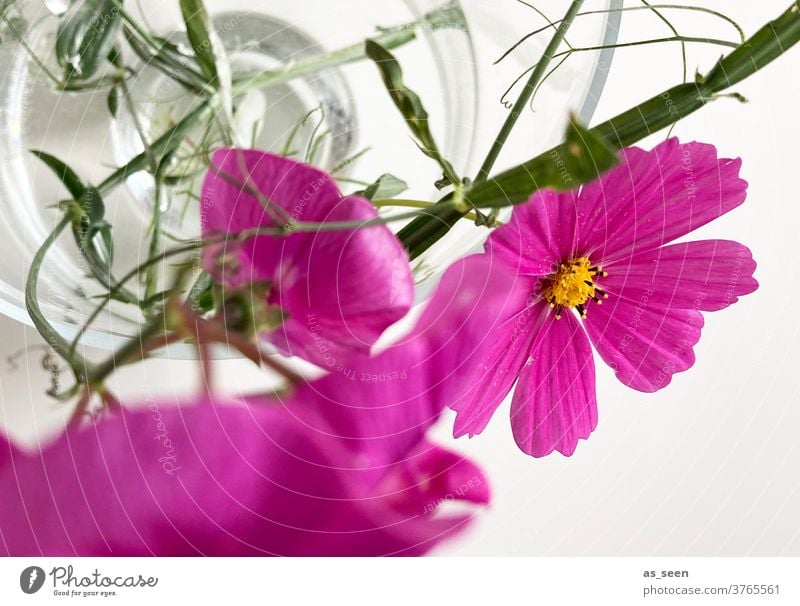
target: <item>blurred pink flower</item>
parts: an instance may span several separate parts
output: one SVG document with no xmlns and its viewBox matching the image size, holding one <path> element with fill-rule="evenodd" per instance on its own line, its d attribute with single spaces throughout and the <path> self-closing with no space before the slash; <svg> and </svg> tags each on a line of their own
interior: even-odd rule
<svg viewBox="0 0 800 606">
<path fill-rule="evenodd" d="M 507 310 L 498 318 L 503 322 L 493 331 L 494 349 L 472 372 L 471 395 L 456 403 L 455 436 L 481 433 L 495 410 L 517 381 L 511 411 L 513 432 L 520 449 L 533 456 L 542 457 L 556 450 L 569 457 L 580 439 L 586 439 L 597 425 L 594 364 L 590 341 L 623 383 L 639 391 L 653 392 L 667 386 L 673 374 L 689 369 L 695 361 L 693 347 L 699 339 L 704 317 L 699 312 L 721 310 L 758 287 L 753 275 L 756 265 L 748 249 L 735 241 L 713 240 L 668 244 L 744 203 L 747 183 L 738 177 L 741 160 L 718 159 L 714 146 L 697 143 L 681 144 L 673 137 L 649 151 L 631 147 L 622 151 L 622 164 L 591 184 L 567 193 L 539 192 L 526 204 L 516 208 L 510 223 L 492 232 L 484 254 L 468 258 L 466 262 L 479 264 L 490 258 L 497 272 L 508 271 L 517 276 Z"/>
<path fill-rule="evenodd" d="M 322 226 L 315 230 L 290 232 L 295 223 L 367 222 L 378 216 L 370 201 L 354 196 L 342 197 L 332 177 L 319 169 L 286 158 L 255 150 L 221 149 L 215 153 L 202 190 L 202 228 L 204 237 L 241 233 L 252 229 L 288 226 L 287 236 L 261 235 L 242 242 L 207 247 L 203 258 L 206 269 L 227 287 L 250 286 L 248 294 L 264 300 L 272 309 L 277 326 L 266 327 L 260 334 L 285 354 L 300 356 L 326 369 L 338 366 L 355 354 L 365 354 L 387 327 L 403 317 L 413 303 L 413 282 L 407 254 L 398 240 L 385 225 L 327 231 Z"/>
<path fill-rule="evenodd" d="M 486 505 L 490 492 L 483 472 L 472 463 L 427 441 L 426 433 L 446 405 L 455 403 L 466 392 L 457 369 L 479 362 L 487 342 L 482 314 L 497 315 L 504 304 L 508 276 L 490 274 L 491 264 L 476 261 L 465 274 L 463 262 L 450 269 L 410 334 L 374 358 L 361 358 L 356 366 L 296 387 L 288 396 L 257 396 L 239 401 L 205 399 L 179 408 L 151 402 L 149 406 L 122 411 L 81 429 L 71 429 L 39 453 L 23 453 L 0 436 L 0 552 L 15 556 L 126 555 L 420 555 L 469 525 L 472 511 L 441 512 L 440 502 Z"/>
</svg>

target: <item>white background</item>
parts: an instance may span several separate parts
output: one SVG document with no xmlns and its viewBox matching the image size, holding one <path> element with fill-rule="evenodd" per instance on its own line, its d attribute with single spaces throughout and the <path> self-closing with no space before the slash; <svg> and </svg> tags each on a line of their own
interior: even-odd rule
<svg viewBox="0 0 800 606">
<path fill-rule="evenodd" d="M 485 433 L 470 441 L 449 439 L 450 416 L 441 424 L 438 437 L 483 464 L 493 482 L 495 498 L 468 535 L 439 549 L 438 553 L 453 555 L 800 555 L 800 466 L 797 308 L 800 297 L 800 174 L 798 148 L 800 125 L 798 117 L 800 49 L 795 48 L 784 58 L 734 89 L 751 100 L 746 106 L 725 98 L 680 123 L 674 132 L 682 138 L 714 143 L 723 155 L 744 158 L 743 176 L 750 184 L 748 203 L 697 233 L 696 237 L 721 237 L 746 243 L 754 252 L 760 289 L 728 310 L 707 315 L 695 366 L 659 394 L 640 394 L 620 385 L 598 359 L 599 427 L 589 441 L 580 443 L 575 456 L 532 460 L 517 450 L 510 434 L 507 403 L 501 408 Z M 47 381 L 35 354 L 22 359 L 14 372 L 3 358 L 38 341 L 36 333 L 6 318 L 0 318 L 0 419 L 14 436 L 31 440 L 22 427 L 52 427 L 64 414 L 41 394 Z M 604 119 L 679 81 L 681 75 L 679 46 L 668 44 L 618 51 L 596 118 Z M 190 392 L 196 367 L 190 362 L 162 361 L 124 370 L 119 380 L 121 394 L 133 398 L 149 393 Z M 788 0 L 763 0 L 757 3 L 704 2 L 735 17 L 749 33 L 787 7 Z M 621 40 L 634 40 L 670 34 L 656 19 L 624 18 Z M 219 376 L 232 390 L 258 384 L 258 374 L 241 362 L 222 362 Z M 722 50 L 691 47 L 689 71 L 709 69 Z M 728 32 L 692 14 L 674 20 L 686 33 Z M 641 144 L 647 148 L 663 137 L 663 133 Z M 513 0 L 496 0 L 495 7 Z"/>
</svg>

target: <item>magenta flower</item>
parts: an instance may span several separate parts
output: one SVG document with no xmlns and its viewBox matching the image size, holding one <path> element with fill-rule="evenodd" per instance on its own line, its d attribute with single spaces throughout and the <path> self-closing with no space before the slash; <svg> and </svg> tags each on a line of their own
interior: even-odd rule
<svg viewBox="0 0 800 606">
<path fill-rule="evenodd" d="M 586 439 L 597 425 L 594 364 L 590 342 L 623 383 L 639 391 L 653 392 L 667 386 L 673 374 L 689 369 L 695 360 L 692 348 L 699 340 L 704 317 L 699 312 L 721 310 L 758 287 L 753 275 L 756 265 L 748 249 L 735 241 L 713 240 L 669 244 L 744 203 L 747 183 L 738 177 L 741 160 L 718 159 L 714 146 L 697 143 L 680 144 L 674 137 L 648 152 L 634 147 L 622 151 L 622 164 L 597 181 L 569 193 L 539 192 L 528 203 L 515 209 L 511 222 L 491 233 L 485 254 L 469 258 L 466 262 L 483 263 L 483 255 L 491 259 L 497 271 L 509 271 L 517 276 L 510 303 L 493 332 L 494 348 L 475 372 L 471 395 L 456 403 L 455 436 L 480 434 L 501 401 L 518 381 L 511 408 L 513 434 L 521 450 L 539 458 L 556 450 L 569 457 L 580 439 Z"/>
<path fill-rule="evenodd" d="M 406 252 L 395 236 L 383 224 L 366 228 L 342 230 L 287 231 L 287 236 L 264 235 L 205 249 L 204 266 L 229 289 L 243 286 L 271 310 L 269 317 L 278 319 L 274 325 L 262 327 L 261 335 L 286 355 L 297 355 L 327 369 L 340 366 L 354 354 L 365 353 L 388 326 L 405 316 L 413 301 L 413 281 Z M 366 199 L 341 195 L 332 177 L 320 170 L 286 158 L 254 150 L 224 149 L 216 151 L 202 191 L 202 227 L 204 237 L 238 234 L 256 228 L 292 227 L 299 223 L 365 222 L 378 217 L 375 209 Z"/>
<path fill-rule="evenodd" d="M 427 441 L 425 434 L 445 405 L 453 403 L 464 391 L 457 368 L 477 363 L 486 337 L 481 314 L 500 313 L 508 287 L 502 276 L 490 276 L 490 265 L 477 262 L 466 275 L 460 263 L 450 271 L 410 335 L 374 358 L 361 358 L 357 366 L 301 386 L 287 397 L 254 397 L 242 402 L 216 402 L 206 399 L 184 407 L 151 406 L 124 411 L 81 429 L 73 429 L 37 454 L 24 454 L 0 437 L 0 552 L 15 556 L 124 555 L 419 555 L 468 526 L 471 512 L 440 512 L 440 502 L 483 505 L 489 501 L 489 488 L 483 472 L 472 463 Z"/>
</svg>

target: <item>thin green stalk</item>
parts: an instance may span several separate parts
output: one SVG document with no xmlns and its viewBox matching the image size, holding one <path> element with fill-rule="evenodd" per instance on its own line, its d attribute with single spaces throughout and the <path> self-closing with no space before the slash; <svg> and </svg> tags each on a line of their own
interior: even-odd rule
<svg viewBox="0 0 800 606">
<path fill-rule="evenodd" d="M 166 318 L 164 314 L 159 315 L 148 321 L 137 336 L 129 340 L 121 346 L 108 358 L 91 369 L 85 376 L 85 383 L 94 388 L 103 383 L 117 368 L 125 363 L 137 354 L 143 355 L 146 342 L 160 333 L 167 334 Z"/>
<path fill-rule="evenodd" d="M 155 191 L 153 213 L 150 229 L 150 240 L 148 248 L 148 259 L 156 256 L 160 246 L 161 238 L 161 207 L 162 201 L 161 196 L 162 186 L 160 182 L 156 181 L 155 186 Z M 158 264 L 153 264 L 148 267 L 146 272 L 144 301 L 150 300 L 156 294 L 159 278 Z"/>
<path fill-rule="evenodd" d="M 679 37 L 681 35 L 675 26 L 664 15 L 658 8 L 652 5 L 646 0 L 641 0 L 642 4 L 649 9 L 668 27 L 675 37 Z M 681 42 L 682 72 L 682 78 L 684 82 L 686 82 L 688 73 L 687 58 L 687 48 L 685 42 Z"/>
<path fill-rule="evenodd" d="M 609 9 L 585 11 L 579 12 L 577 17 L 616 12 L 622 12 L 637 11 L 657 9 L 671 9 L 701 12 L 715 16 L 731 24 L 736 30 L 742 43 L 746 38 L 744 31 L 738 23 L 723 13 L 703 7 L 671 4 L 649 4 L 645 6 L 641 6 L 623 7 L 615 9 Z M 561 21 L 556 21 L 532 31 L 522 37 L 499 57 L 493 64 L 500 63 L 518 48 L 522 44 L 529 39 L 553 27 Z"/>
<path fill-rule="evenodd" d="M 573 0 L 566 14 L 557 29 L 516 102 L 489 151 L 475 179 L 477 183 L 484 181 L 489 176 L 500 153 L 518 120 L 527 105 L 539 82 L 544 75 L 551 60 L 556 54 L 562 42 L 567 31 L 572 24 L 583 3 L 583 0 Z"/>
<path fill-rule="evenodd" d="M 387 208 L 398 207 L 423 209 L 427 210 L 437 206 L 437 204 L 429 201 L 394 199 L 390 199 L 382 200 L 378 199 L 371 202 L 377 208 Z M 477 214 L 473 212 L 469 212 L 462 217 L 464 219 L 474 221 L 478 218 Z"/>
<path fill-rule="evenodd" d="M 43 314 L 39 301 L 38 290 L 39 276 L 45 260 L 51 248 L 66 228 L 70 226 L 72 219 L 69 214 L 65 214 L 37 251 L 34 257 L 26 280 L 25 295 L 26 309 L 35 327 L 49 345 L 71 368 L 79 382 L 90 367 L 88 361 L 82 359 L 80 367 L 75 360 L 74 353 L 69 342 L 56 330 Z"/>
<path fill-rule="evenodd" d="M 124 99 L 132 118 L 135 129 L 144 149 L 144 154 L 152 172 L 156 173 L 158 162 L 151 148 L 143 125 L 136 110 L 135 104 L 126 81 L 123 79 L 119 81 L 119 85 L 122 91 Z"/>
<path fill-rule="evenodd" d="M 233 96 L 237 97 L 249 91 L 282 83 L 320 70 L 355 62 L 366 58 L 363 43 L 321 56 L 292 64 L 279 70 L 272 70 L 238 79 L 233 84 Z M 157 155 L 163 154 L 179 144 L 198 122 L 212 115 L 222 102 L 217 94 L 213 94 L 207 98 L 160 137 L 151 143 L 150 149 Z M 97 186 L 100 193 L 106 193 L 137 172 L 147 169 L 148 161 L 146 154 L 141 153 L 116 170 Z M 416 38 L 414 31 L 409 25 L 382 32 L 374 38 L 387 48 L 394 48 L 402 45 Z"/>
<path fill-rule="evenodd" d="M 285 82 L 298 77 L 315 73 L 322 70 L 334 67 L 338 67 L 363 60 L 365 56 L 365 43 L 358 43 L 353 45 L 321 56 L 295 62 L 277 70 L 270 70 L 236 78 L 234 82 L 234 94 L 236 94 Z M 389 50 L 401 46 L 415 39 L 416 35 L 415 30 L 416 22 L 405 25 L 383 30 L 371 38 Z"/>
<path fill-rule="evenodd" d="M 800 0 L 795 0 L 781 15 L 761 28 L 744 43 L 722 58 L 706 76 L 698 76 L 695 82 L 681 84 L 651 98 L 608 121 L 591 129 L 591 133 L 604 139 L 611 145 L 618 149 L 632 144 L 688 116 L 723 94 L 726 90 L 755 73 L 786 52 L 800 41 Z M 536 189 L 536 175 L 532 168 L 559 154 L 569 154 L 562 144 L 520 165 L 466 190 L 465 197 L 474 205 L 480 207 L 502 207 L 524 202 Z M 403 228 L 398 234 L 413 259 L 417 257 L 447 233 L 464 213 L 457 210 L 446 213 L 439 213 L 435 219 L 421 217 Z"/>
<path fill-rule="evenodd" d="M 575 47 L 555 54 L 552 58 L 558 58 L 567 57 L 574 53 L 581 52 L 589 52 L 613 48 L 615 49 L 673 42 L 688 43 L 698 43 L 716 45 L 731 48 L 738 48 L 739 43 L 730 41 L 710 38 L 679 36 L 667 37 L 607 45 L 602 45 L 586 47 Z M 524 70 L 508 87 L 501 98 L 501 102 L 506 103 L 505 98 L 524 77 L 538 66 L 534 65 Z"/>
<path fill-rule="evenodd" d="M 81 327 L 69 345 L 69 357 L 73 357 L 82 338 L 106 306 L 113 300 L 116 293 L 125 284 L 151 267 L 171 257 L 194 252 L 203 246 L 200 241 L 193 241 L 192 242 L 164 251 L 156 256 L 152 256 L 120 278 L 118 282 L 95 308 Z"/>
<path fill-rule="evenodd" d="M 39 68 L 52 82 L 58 86 L 61 86 L 61 80 L 53 74 L 53 73 L 41 60 L 27 43 L 23 35 L 17 31 L 13 23 L 3 14 L 2 19 L 8 28 L 12 35 L 23 48 L 31 59 L 34 61 Z"/>
</svg>

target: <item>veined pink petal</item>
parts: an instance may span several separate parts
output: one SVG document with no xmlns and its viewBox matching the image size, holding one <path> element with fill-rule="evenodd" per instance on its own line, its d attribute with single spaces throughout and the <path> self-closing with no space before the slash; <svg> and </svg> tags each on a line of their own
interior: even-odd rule
<svg viewBox="0 0 800 606">
<path fill-rule="evenodd" d="M 510 221 L 500 229 L 493 231 L 486 243 L 486 253 L 493 256 L 521 275 L 536 276 L 548 275 L 566 258 L 574 255 L 578 244 L 576 226 L 576 220 L 580 211 L 580 205 L 574 192 L 558 193 L 545 190 L 535 193 L 529 202 L 515 207 Z"/>
<path fill-rule="evenodd" d="M 332 177 L 317 168 L 285 158 L 255 150 L 224 148 L 213 153 L 211 167 L 206 176 L 202 190 L 201 222 L 204 236 L 241 233 L 257 227 L 278 228 L 286 220 L 310 222 L 322 222 L 342 197 Z M 299 245 L 307 243 L 308 234 L 298 234 L 287 238 L 259 237 L 251 240 L 241 247 L 228 249 L 231 255 L 240 255 L 239 273 L 228 271 L 222 276 L 225 284 L 273 279 L 283 259 L 293 257 Z M 217 263 L 218 249 L 211 247 L 204 254 L 206 269 L 218 276 Z M 257 190 L 269 204 L 269 208 L 252 194 L 247 190 Z"/>
<path fill-rule="evenodd" d="M 225 286 L 237 288 L 255 281 L 271 284 L 268 301 L 286 314 L 284 323 L 277 331 L 261 335 L 288 355 L 298 355 L 325 368 L 335 367 L 354 355 L 365 354 L 385 329 L 407 313 L 413 301 L 413 282 L 406 252 L 397 239 L 384 225 L 357 227 L 377 217 L 377 212 L 368 201 L 357 197 L 342 197 L 331 176 L 317 169 L 289 159 L 253 150 L 223 149 L 215 153 L 203 189 L 203 234 L 207 239 L 259 228 L 274 228 L 301 222 L 322 224 L 319 229 L 282 235 L 262 235 L 243 242 L 206 247 L 203 265 Z M 333 222 L 353 223 L 356 228 L 330 231 L 325 225 Z"/>
<path fill-rule="evenodd" d="M 452 407 L 457 413 L 453 432 L 455 437 L 466 435 L 473 437 L 484 430 L 495 411 L 511 390 L 530 355 L 532 345 L 546 312 L 540 305 L 523 307 L 520 311 L 495 328 L 492 334 L 492 342 L 473 373 L 470 383 L 470 391 Z"/>
<path fill-rule="evenodd" d="M 359 451 L 364 463 L 377 468 L 405 458 L 446 406 L 459 410 L 474 394 L 474 368 L 486 361 L 488 352 L 496 345 L 493 329 L 513 305 L 521 304 L 518 295 L 527 292 L 522 282 L 485 256 L 477 255 L 458 261 L 445 272 L 433 296 L 408 336 L 375 357 L 359 361 L 355 367 L 345 366 L 301 389 L 308 393 L 302 398 L 315 404 L 295 411 L 310 426 L 316 421 L 310 411 L 326 410 L 326 422 L 335 432 L 337 440 Z"/>
<path fill-rule="evenodd" d="M 740 160 L 718 158 L 715 146 L 695 142 L 680 144 L 676 137 L 663 142 L 649 152 L 633 147 L 622 151 L 623 163 L 600 179 L 584 187 L 579 196 L 579 250 L 596 263 L 606 265 L 639 252 L 651 250 L 685 235 L 742 204 L 745 200 L 747 183 L 739 177 Z"/>
<path fill-rule="evenodd" d="M 693 345 L 698 341 L 703 321 L 700 311 L 720 310 L 757 288 L 752 255 L 742 244 L 720 240 L 673 245 L 669 243 L 740 205 L 746 197 L 747 183 L 739 177 L 740 160 L 718 158 L 714 146 L 669 139 L 649 151 L 631 147 L 622 151 L 622 164 L 591 184 L 569 193 L 539 192 L 527 203 L 515 208 L 511 221 L 495 230 L 487 240 L 485 256 L 516 274 L 534 279 L 530 293 L 549 298 L 558 309 L 546 313 L 543 322 L 532 322 L 528 329 L 534 343 L 531 363 L 520 369 L 520 357 L 527 348 L 513 348 L 507 323 L 493 331 L 498 343 L 464 381 L 475 389 L 453 407 L 458 411 L 454 433 L 475 433 L 483 429 L 516 374 L 520 373 L 512 404 L 513 426 L 518 445 L 527 452 L 540 457 L 555 449 L 570 455 L 578 439 L 588 437 L 596 421 L 591 353 L 584 333 L 577 333 L 572 343 L 563 332 L 576 327 L 571 308 L 588 315 L 585 328 L 598 351 L 625 384 L 642 391 L 656 391 L 669 383 L 673 374 L 687 369 L 694 363 Z M 569 368 L 589 359 L 588 369 L 571 385 L 560 384 L 558 358 Z M 555 320 L 558 312 L 570 320 Z"/>
<path fill-rule="evenodd" d="M 514 436 L 519 447 L 526 453 L 535 457 L 543 457 L 556 450 L 567 456 L 572 455 L 580 439 L 587 439 L 596 426 L 598 421 L 595 391 L 595 375 L 591 347 L 585 333 L 573 313 L 565 313 L 561 320 L 545 323 L 533 350 L 529 363 L 524 367 L 512 400 L 511 419 Z"/>
<path fill-rule="evenodd" d="M 308 234 L 308 241 L 303 251 L 292 259 L 286 259 L 282 269 L 286 277 L 279 282 L 271 301 L 289 314 L 286 320 L 270 337 L 270 341 L 288 355 L 296 355 L 312 361 L 326 369 L 334 368 L 346 362 L 353 352 L 369 350 L 386 328 L 403 317 L 413 304 L 414 287 L 407 254 L 399 241 L 382 224 L 353 230 L 323 231 Z M 366 199 L 348 197 L 340 200 L 326 218 L 326 222 L 368 221 L 377 217 L 376 211 Z"/>
<path fill-rule="evenodd" d="M 536 286 L 535 280 L 528 276 L 521 276 L 510 270 L 504 262 L 489 255 L 471 255 L 452 265 L 443 277 L 439 289 L 421 319 L 419 330 L 424 333 L 426 324 L 434 327 L 450 325 L 453 321 L 441 322 L 448 316 L 460 318 L 461 326 L 444 332 L 438 360 L 431 358 L 427 363 L 440 372 L 438 386 L 445 393 L 439 398 L 457 413 L 453 435 L 476 435 L 484 429 L 494 411 L 511 389 L 530 349 L 531 339 L 536 327 L 537 313 L 529 310 Z"/>
<path fill-rule="evenodd" d="M 748 248 L 736 242 L 724 240 L 707 240 L 672 245 L 637 254 L 630 260 L 622 260 L 603 267 L 610 274 L 602 279 L 602 287 L 614 297 L 621 297 L 637 303 L 647 296 L 649 303 L 665 307 L 709 311 L 720 310 L 736 302 L 738 297 L 754 292 L 759 285 L 753 277 L 756 265 Z"/>
<path fill-rule="evenodd" d="M 674 373 L 685 371 L 693 365 L 695 360 L 693 346 L 698 342 L 704 322 L 699 311 L 663 307 L 656 297 L 653 301 L 645 294 L 639 301 L 632 301 L 625 298 L 608 299 L 602 306 L 592 306 L 585 323 L 588 334 L 603 359 L 615 372 L 617 377 L 625 384 L 639 391 L 654 392 L 668 385 Z"/>
</svg>

